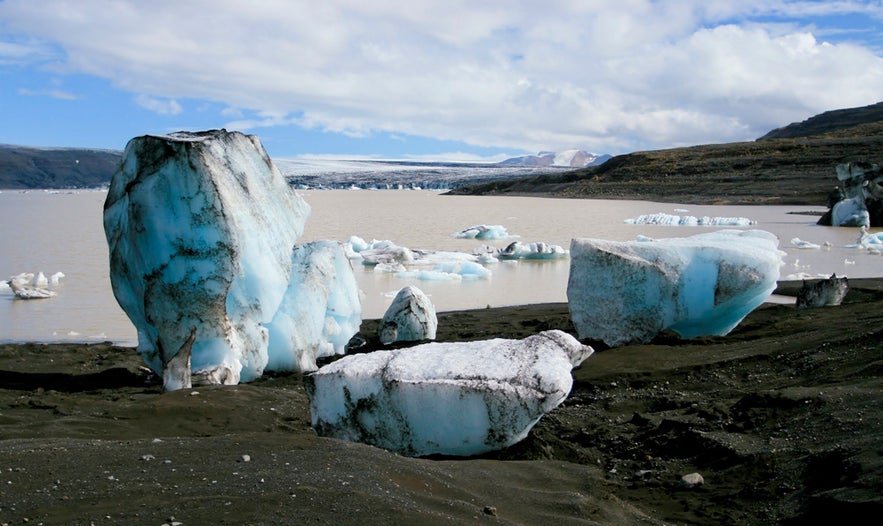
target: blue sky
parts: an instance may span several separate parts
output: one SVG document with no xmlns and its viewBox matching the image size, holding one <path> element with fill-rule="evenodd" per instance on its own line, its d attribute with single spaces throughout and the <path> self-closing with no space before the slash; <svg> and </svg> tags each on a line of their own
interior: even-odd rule
<svg viewBox="0 0 883 526">
<path fill-rule="evenodd" d="M 0 143 L 122 149 L 130 138 L 143 134 L 225 127 L 258 135 L 273 157 L 319 156 L 469 160 L 495 160 L 536 151 L 579 148 L 598 153 L 621 153 L 694 144 L 751 140 L 774 128 L 827 110 L 871 104 L 883 100 L 883 1 L 650 0 L 485 0 L 373 0 L 282 1 L 198 0 L 107 1 L 93 0 L 0 0 Z"/>
</svg>

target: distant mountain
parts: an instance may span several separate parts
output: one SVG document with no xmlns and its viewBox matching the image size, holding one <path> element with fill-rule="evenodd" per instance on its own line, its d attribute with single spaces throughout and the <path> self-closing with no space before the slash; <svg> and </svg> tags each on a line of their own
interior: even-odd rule
<svg viewBox="0 0 883 526">
<path fill-rule="evenodd" d="M 74 148 L 40 148 L 20 146 L 0 145 L 0 189 L 67 188 L 82 188 L 95 187 L 108 184 L 122 157 L 122 152 L 113 150 L 84 149 Z"/>
<path fill-rule="evenodd" d="M 535 155 L 530 155 L 515 157 L 497 163 L 504 166 L 532 166 L 572 168 L 581 168 L 601 164 L 610 158 L 610 155 L 601 155 L 589 153 L 583 150 L 575 149 L 558 152 L 541 152 Z"/>
<path fill-rule="evenodd" d="M 757 140 L 808 137 L 828 133 L 857 126 L 863 124 L 871 123 L 883 120 L 883 101 L 872 105 L 861 107 L 829 111 L 816 115 L 798 123 L 794 123 L 771 131 Z"/>
<path fill-rule="evenodd" d="M 875 116 L 882 106 L 878 105 L 826 113 L 785 128 L 790 138 L 769 138 L 771 134 L 758 141 L 723 144 L 713 144 L 633 153 L 616 156 L 601 165 L 562 172 L 461 187 L 450 192 L 459 195 L 519 195 L 609 199 L 629 199 L 691 204 L 749 204 L 826 205 L 828 194 L 837 183 L 835 165 L 851 161 L 883 162 L 883 115 Z"/>
</svg>

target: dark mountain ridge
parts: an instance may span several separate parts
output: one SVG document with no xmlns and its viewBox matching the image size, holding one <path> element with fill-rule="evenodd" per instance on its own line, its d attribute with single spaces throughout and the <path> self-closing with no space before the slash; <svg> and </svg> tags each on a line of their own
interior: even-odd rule
<svg viewBox="0 0 883 526">
<path fill-rule="evenodd" d="M 704 145 L 633 153 L 616 156 L 601 165 L 557 174 L 546 174 L 506 181 L 498 181 L 455 189 L 450 193 L 461 195 L 522 195 L 575 198 L 627 199 L 704 204 L 762 204 L 825 205 L 827 194 L 838 184 L 834 170 L 837 164 L 852 161 L 880 162 L 883 155 L 883 116 L 878 112 L 882 104 L 826 113 L 790 127 L 788 134 L 811 133 L 811 135 L 782 138 L 763 138 L 749 142 Z"/>
<path fill-rule="evenodd" d="M 7 145 L 0 145 L 0 189 L 67 188 L 89 188 L 108 184 L 112 175 L 119 165 L 122 157 L 122 151 L 94 149 L 70 148 L 42 148 Z"/>
</svg>

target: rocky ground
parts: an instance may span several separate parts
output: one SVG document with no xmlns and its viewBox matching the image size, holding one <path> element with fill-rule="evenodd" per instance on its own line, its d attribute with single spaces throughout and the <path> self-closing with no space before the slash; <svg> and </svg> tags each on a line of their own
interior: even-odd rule
<svg viewBox="0 0 883 526">
<path fill-rule="evenodd" d="M 570 524 L 826 524 L 846 517 L 879 516 L 883 508 L 883 280 L 855 280 L 843 306 L 799 311 L 792 305 L 766 305 L 754 312 L 729 336 L 684 341 L 668 333 L 645 345 L 599 350 L 574 372 L 575 386 L 566 403 L 540 421 L 526 440 L 509 449 L 479 458 L 404 458 L 373 447 L 317 437 L 309 425 L 308 404 L 300 375 L 268 377 L 236 387 L 200 388 L 161 394 L 158 379 L 144 372 L 133 349 L 109 345 L 0 345 L 0 524 L 434 524 L 439 523 Z M 440 341 L 526 336 L 550 328 L 572 330 L 565 304 L 549 304 L 440 314 Z M 376 321 L 364 322 L 367 349 L 376 348 Z M 683 475 L 701 474 L 702 485 L 687 485 Z"/>
</svg>

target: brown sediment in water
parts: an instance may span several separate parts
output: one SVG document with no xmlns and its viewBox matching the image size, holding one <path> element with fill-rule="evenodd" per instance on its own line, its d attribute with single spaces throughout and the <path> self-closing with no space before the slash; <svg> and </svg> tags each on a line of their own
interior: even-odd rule
<svg viewBox="0 0 883 526">
<path fill-rule="evenodd" d="M 317 437 L 309 425 L 308 404 L 300 375 L 274 376 L 234 387 L 205 387 L 162 394 L 159 380 L 143 371 L 135 350 L 106 344 L 0 345 L 0 523 L 61 524 L 246 524 L 250 523 L 423 524 L 446 522 L 593 524 L 806 524 L 830 521 L 852 512 L 879 512 L 883 507 L 883 379 L 883 280 L 850 280 L 851 290 L 842 306 L 798 311 L 793 305 L 766 305 L 753 312 L 729 336 L 686 340 L 665 333 L 646 345 L 599 350 L 574 372 L 575 384 L 567 402 L 541 420 L 525 441 L 506 450 L 474 459 L 410 459 L 368 446 Z M 496 337 L 521 338 L 552 327 L 572 331 L 565 303 L 439 313 L 439 341 L 475 340 Z M 377 348 L 375 319 L 362 324 L 367 350 Z M 680 478 L 697 471 L 705 484 L 688 489 Z M 798 284 L 781 285 L 781 293 L 795 295 Z"/>
</svg>

